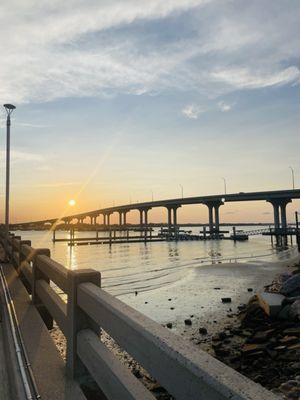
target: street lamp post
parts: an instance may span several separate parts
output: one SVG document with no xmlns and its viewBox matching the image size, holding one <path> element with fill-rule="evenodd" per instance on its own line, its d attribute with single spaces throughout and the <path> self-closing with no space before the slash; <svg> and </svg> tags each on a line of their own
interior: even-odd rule
<svg viewBox="0 0 300 400">
<path fill-rule="evenodd" d="M 224 182 L 224 194 L 227 194 L 227 189 L 226 180 L 223 176 L 222 179 Z"/>
<path fill-rule="evenodd" d="M 294 191 L 295 188 L 295 183 L 294 174 L 294 170 L 290 165 L 289 168 L 291 170 L 292 180 L 292 185 Z"/>
<path fill-rule="evenodd" d="M 180 183 L 179 185 L 181 189 L 181 197 L 183 200 L 184 195 L 183 191 L 183 187 Z"/>
<path fill-rule="evenodd" d="M 4 104 L 4 108 L 5 108 L 7 114 L 6 125 L 6 159 L 6 188 L 5 209 L 5 228 L 6 244 L 8 239 L 9 233 L 9 205 L 10 183 L 10 131 L 11 121 L 10 116 L 15 108 L 16 108 L 14 105 L 10 104 Z"/>
</svg>

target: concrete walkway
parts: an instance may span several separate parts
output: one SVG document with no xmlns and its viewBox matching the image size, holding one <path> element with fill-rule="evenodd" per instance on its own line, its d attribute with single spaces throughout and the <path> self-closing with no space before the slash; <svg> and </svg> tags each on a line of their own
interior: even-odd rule
<svg viewBox="0 0 300 400">
<path fill-rule="evenodd" d="M 58 351 L 50 335 L 37 310 L 32 304 L 29 296 L 12 265 L 8 264 L 3 264 L 3 269 L 14 304 L 20 329 L 32 369 L 37 386 L 38 391 L 43 400 L 86 400 L 79 386 L 76 382 L 66 377 L 65 370 L 65 364 Z M 10 392 L 18 391 L 14 396 L 10 396 L 9 391 L 9 377 L 11 382 L 15 382 L 11 378 L 11 376 L 7 377 L 7 371 L 11 372 L 14 368 L 10 366 L 7 368 L 4 355 L 4 346 L 7 346 L 6 342 L 7 324 L 1 324 L 3 330 L 0 334 L 0 400 L 23 399 L 18 390 L 18 384 L 11 383 Z M 3 295 L 2 298 L 1 310 L 3 310 Z M 5 351 L 6 355 L 9 352 Z M 11 358 L 13 359 L 12 351 Z"/>
<path fill-rule="evenodd" d="M 11 400 L 12 398 L 10 394 L 9 385 L 8 369 L 6 359 L 6 355 L 4 350 L 5 348 L 3 334 L 2 313 L 2 309 L 0 309 L 0 320 L 1 318 L 0 325 L 0 400 Z"/>
</svg>

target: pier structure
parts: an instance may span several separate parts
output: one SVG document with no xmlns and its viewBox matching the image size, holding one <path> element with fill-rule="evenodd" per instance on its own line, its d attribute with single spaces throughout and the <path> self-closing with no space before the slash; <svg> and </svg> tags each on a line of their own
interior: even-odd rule
<svg viewBox="0 0 300 400">
<path fill-rule="evenodd" d="M 169 231 L 175 234 L 178 230 L 178 223 L 177 212 L 180 207 L 190 205 L 205 205 L 208 209 L 208 224 L 209 230 L 204 234 L 211 238 L 218 238 L 220 235 L 220 207 L 226 203 L 237 202 L 262 201 L 266 201 L 273 206 L 275 235 L 277 242 L 283 241 L 285 244 L 287 240 L 286 232 L 287 228 L 286 207 L 294 199 L 300 199 L 300 189 L 295 189 L 291 190 L 270 191 L 250 192 L 243 192 L 228 194 L 180 198 L 153 201 L 115 206 L 91 211 L 61 218 L 47 219 L 40 221 L 27 222 L 15 224 L 19 229 L 28 228 L 36 228 L 47 224 L 56 225 L 61 221 L 68 225 L 75 220 L 80 225 L 88 216 L 92 225 L 96 225 L 98 216 L 103 216 L 103 226 L 109 230 L 111 223 L 110 218 L 113 213 L 119 213 L 119 226 L 120 230 L 126 228 L 127 224 L 127 214 L 136 209 L 140 214 L 140 229 L 146 229 L 149 225 L 149 211 L 154 208 L 161 207 L 167 209 L 167 223 Z M 14 224 L 10 226 L 14 229 Z"/>
</svg>

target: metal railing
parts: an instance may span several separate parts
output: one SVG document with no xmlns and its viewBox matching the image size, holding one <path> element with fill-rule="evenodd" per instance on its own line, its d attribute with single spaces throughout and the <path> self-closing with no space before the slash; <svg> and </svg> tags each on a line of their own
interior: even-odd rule
<svg viewBox="0 0 300 400">
<path fill-rule="evenodd" d="M 29 241 L 22 241 L 21 237 L 10 235 L 6 244 L 4 234 L 0 232 L 0 240 L 6 250 L 9 259 L 15 268 L 48 328 L 52 328 L 54 319 L 66 337 L 67 345 L 66 370 L 68 375 L 76 379 L 81 378 L 88 371 L 108 399 L 141 400 L 155 399 L 152 394 L 116 357 L 101 340 L 101 327 L 105 330 L 115 341 L 137 361 L 171 394 L 178 400 L 220 400 L 224 399 L 239 400 L 245 399 L 258 400 L 268 400 L 275 399 L 273 394 L 189 343 L 139 312 L 133 309 L 101 289 L 101 276 L 99 272 L 90 269 L 78 270 L 70 270 L 50 258 L 50 251 L 46 249 L 33 249 Z M 58 294 L 52 282 L 61 289 L 65 295 L 66 301 Z"/>
</svg>

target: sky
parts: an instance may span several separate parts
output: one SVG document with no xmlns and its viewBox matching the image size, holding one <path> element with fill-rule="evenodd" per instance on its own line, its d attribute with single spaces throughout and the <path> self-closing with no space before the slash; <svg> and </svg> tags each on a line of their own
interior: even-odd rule
<svg viewBox="0 0 300 400">
<path fill-rule="evenodd" d="M 295 172 L 295 186 L 300 188 L 300 40 L 300 0 L 254 0 L 247 2 L 240 0 L 69 0 L 65 2 L 54 0 L 13 0 L 0 3 L 0 98 L 1 104 L 11 102 L 17 106 L 12 118 L 11 145 L 11 221 L 16 222 L 49 218 L 132 202 L 181 197 L 181 185 L 185 196 L 191 196 L 224 193 L 224 177 L 228 192 L 292 189 L 291 166 Z M 227 204 L 220 210 L 222 222 L 272 221 L 272 206 L 264 202 Z M 3 218 L 5 170 L 5 109 L 0 114 L 1 203 L 0 218 Z M 204 222 L 208 219 L 206 206 L 183 207 L 178 214 L 179 222 Z M 166 210 L 159 209 L 149 212 L 149 219 L 156 222 L 167 218 Z M 287 207 L 289 219 L 293 220 L 293 212 L 300 208 L 300 202 L 295 201 Z M 129 222 L 137 221 L 138 213 L 132 212 L 128 217 Z M 67 206 L 70 199 L 76 199 L 75 207 Z"/>
</svg>

